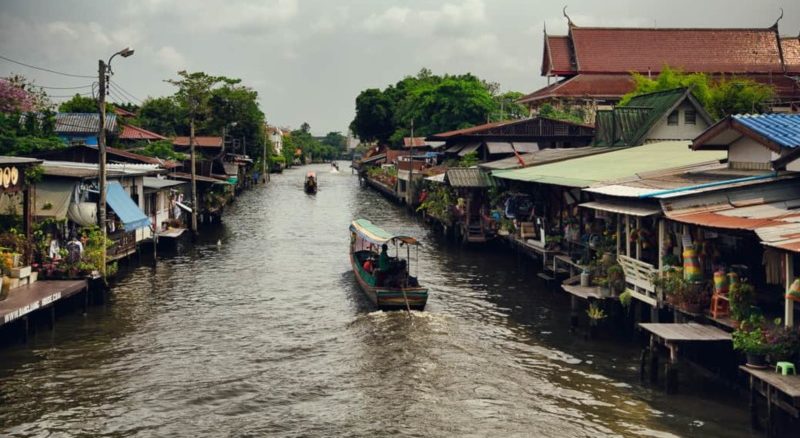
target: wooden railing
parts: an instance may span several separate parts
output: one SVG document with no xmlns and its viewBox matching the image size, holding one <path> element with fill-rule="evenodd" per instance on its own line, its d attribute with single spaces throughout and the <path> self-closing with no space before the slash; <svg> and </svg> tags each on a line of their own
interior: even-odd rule
<svg viewBox="0 0 800 438">
<path fill-rule="evenodd" d="M 653 306 L 657 305 L 659 300 L 658 295 L 652 280 L 653 276 L 659 271 L 652 265 L 624 255 L 618 255 L 618 262 L 622 268 L 625 274 L 626 287 L 634 297 Z"/>
</svg>

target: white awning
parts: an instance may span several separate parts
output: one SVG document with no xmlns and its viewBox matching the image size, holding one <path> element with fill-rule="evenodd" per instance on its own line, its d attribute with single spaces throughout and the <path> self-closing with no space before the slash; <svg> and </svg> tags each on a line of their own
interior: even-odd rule
<svg viewBox="0 0 800 438">
<path fill-rule="evenodd" d="M 619 203 L 604 201 L 597 201 L 580 204 L 581 207 L 608 212 L 612 213 L 625 214 L 630 216 L 643 217 L 655 215 L 661 213 L 661 209 L 659 205 L 636 204 L 627 202 L 623 203 Z"/>
<path fill-rule="evenodd" d="M 35 184 L 35 204 L 34 215 L 38 217 L 49 217 L 60 220 L 67 217 L 68 210 L 76 184 L 75 180 L 63 181 L 46 179 Z"/>
<path fill-rule="evenodd" d="M 443 173 L 435 175 L 425 178 L 426 180 L 443 184 L 445 180 L 446 173 Z"/>
</svg>

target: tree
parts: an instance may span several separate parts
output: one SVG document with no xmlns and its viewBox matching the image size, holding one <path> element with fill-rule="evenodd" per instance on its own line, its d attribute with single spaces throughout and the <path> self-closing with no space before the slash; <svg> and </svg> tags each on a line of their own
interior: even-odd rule
<svg viewBox="0 0 800 438">
<path fill-rule="evenodd" d="M 717 80 L 713 80 L 703 73 L 687 73 L 665 66 L 656 79 L 651 79 L 637 73 L 632 74 L 637 88 L 623 97 L 618 105 L 626 105 L 633 97 L 643 94 L 682 87 L 691 88 L 692 94 L 714 119 L 720 119 L 731 114 L 753 112 L 762 112 L 768 109 L 769 102 L 774 96 L 774 90 L 771 86 L 758 83 L 750 79 L 742 78 L 724 78 Z"/>
<path fill-rule="evenodd" d="M 224 129 L 228 138 L 236 139 L 247 147 L 241 151 L 253 157 L 262 157 L 263 153 L 265 117 L 258 104 L 258 93 L 250 88 L 239 84 L 240 79 L 228 79 L 218 88 L 212 90 L 210 102 L 210 117 L 202 131 L 211 134 L 221 133 Z"/>
<path fill-rule="evenodd" d="M 373 88 L 362 91 L 356 99 L 356 115 L 349 128 L 364 142 L 370 142 L 377 141 L 381 143 L 387 143 L 389 138 L 393 133 L 395 129 L 393 117 L 393 112 L 394 104 L 391 98 L 385 93 L 378 89 Z"/>
<path fill-rule="evenodd" d="M 90 97 L 82 96 L 77 94 L 67 101 L 66 101 L 59 105 L 59 111 L 63 113 L 98 113 L 98 104 L 96 100 Z"/>
<path fill-rule="evenodd" d="M 174 97 L 160 97 L 156 98 L 149 98 L 144 101 L 139 111 L 137 119 L 140 126 L 144 128 L 165 136 L 184 135 L 188 135 L 189 128 L 188 123 L 187 114 Z"/>
<path fill-rule="evenodd" d="M 186 158 L 184 154 L 174 151 L 172 141 L 170 140 L 163 140 L 149 143 L 141 149 L 137 149 L 136 152 L 142 155 L 164 159 L 168 160 L 181 161 L 185 160 Z"/>
<path fill-rule="evenodd" d="M 212 95 L 211 90 L 220 83 L 225 82 L 232 84 L 229 79 L 217 76 L 210 76 L 203 72 L 188 73 L 184 70 L 177 73 L 182 78 L 177 80 L 171 79 L 165 81 L 179 88 L 175 96 L 188 116 L 190 129 L 191 188 L 192 200 L 192 210 L 191 229 L 197 235 L 197 212 L 199 205 L 197 197 L 196 180 L 195 126 L 197 122 L 205 122 L 210 114 L 209 102 Z"/>
<path fill-rule="evenodd" d="M 538 112 L 539 116 L 547 118 L 566 121 L 576 123 L 584 123 L 584 114 L 582 109 L 577 108 L 562 110 L 557 109 L 547 102 L 546 104 L 541 105 Z"/>
<path fill-rule="evenodd" d="M 347 138 L 340 132 L 329 132 L 322 141 L 322 143 L 334 149 L 339 154 L 346 152 L 347 146 Z"/>
<path fill-rule="evenodd" d="M 502 94 L 495 96 L 495 102 L 496 110 L 495 114 L 497 115 L 496 120 L 522 119 L 529 117 L 529 111 L 527 107 L 518 103 L 518 100 L 524 96 L 522 92 L 509 91 Z"/>
<path fill-rule="evenodd" d="M 48 111 L 52 110 L 53 105 L 46 93 L 42 88 L 36 86 L 34 82 L 19 74 L 0 79 L 0 112 L 13 112 Z"/>
</svg>

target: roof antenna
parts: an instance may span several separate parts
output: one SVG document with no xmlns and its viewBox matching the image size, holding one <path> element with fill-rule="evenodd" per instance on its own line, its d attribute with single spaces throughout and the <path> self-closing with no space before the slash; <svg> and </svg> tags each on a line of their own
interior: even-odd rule
<svg viewBox="0 0 800 438">
<path fill-rule="evenodd" d="M 568 24 L 570 27 L 574 26 L 574 24 L 571 19 L 567 14 L 566 12 L 567 6 L 565 5 L 562 10 L 563 16 L 568 19 Z"/>
<path fill-rule="evenodd" d="M 545 36 L 547 35 L 546 26 L 546 21 L 547 20 L 543 21 L 543 31 Z"/>
<path fill-rule="evenodd" d="M 779 21 L 783 18 L 784 13 L 783 8 L 779 8 L 780 10 L 780 15 L 775 22 L 771 27 L 775 28 L 779 27 L 778 26 Z"/>
</svg>

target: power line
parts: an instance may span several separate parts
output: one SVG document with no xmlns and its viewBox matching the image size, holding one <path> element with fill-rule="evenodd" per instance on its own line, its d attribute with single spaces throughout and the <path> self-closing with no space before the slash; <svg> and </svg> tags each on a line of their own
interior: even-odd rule
<svg viewBox="0 0 800 438">
<path fill-rule="evenodd" d="M 62 72 L 40 67 L 35 66 L 18 61 L 8 58 L 4 56 L 0 55 L 0 59 L 30 68 L 43 71 L 65 76 L 71 77 L 82 78 L 87 78 L 94 79 L 95 76 L 84 75 L 80 75 Z"/>
<path fill-rule="evenodd" d="M 75 96 L 75 95 L 84 96 L 90 96 L 93 94 L 89 92 L 85 93 L 77 93 L 69 95 L 49 95 L 46 97 L 53 98 L 71 98 Z"/>
<path fill-rule="evenodd" d="M 143 101 L 131 93 L 126 90 L 118 84 L 114 82 L 109 81 L 109 84 L 118 91 L 132 99 L 139 102 L 140 104 L 144 102 Z"/>
<path fill-rule="evenodd" d="M 92 88 L 94 84 L 88 84 L 80 86 L 72 87 L 61 87 L 43 86 L 32 84 L 33 89 L 34 88 L 48 89 L 59 90 L 66 90 L 81 89 Z"/>
</svg>

